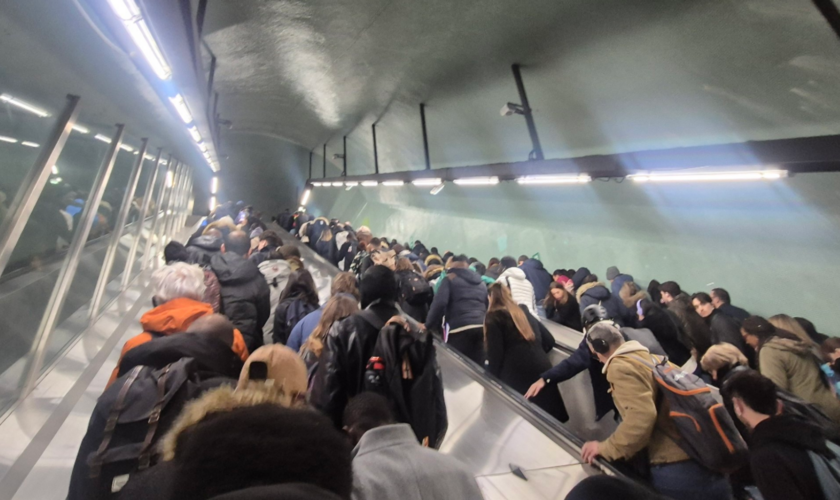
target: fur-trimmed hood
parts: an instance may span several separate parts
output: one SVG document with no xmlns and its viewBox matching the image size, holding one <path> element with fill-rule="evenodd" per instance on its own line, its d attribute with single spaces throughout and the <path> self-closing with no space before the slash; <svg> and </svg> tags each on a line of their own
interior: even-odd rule
<svg viewBox="0 0 840 500">
<path fill-rule="evenodd" d="M 646 299 L 650 299 L 649 295 L 645 290 L 640 290 L 634 282 L 630 281 L 626 281 L 622 286 L 620 290 L 619 295 L 625 307 L 629 309 L 635 309 L 636 304 L 639 300 Z"/>
<path fill-rule="evenodd" d="M 599 301 L 605 301 L 609 299 L 611 295 L 610 292 L 602 282 L 594 282 L 585 284 L 577 289 L 576 296 L 579 302 L 584 295 L 588 295 Z"/>
</svg>

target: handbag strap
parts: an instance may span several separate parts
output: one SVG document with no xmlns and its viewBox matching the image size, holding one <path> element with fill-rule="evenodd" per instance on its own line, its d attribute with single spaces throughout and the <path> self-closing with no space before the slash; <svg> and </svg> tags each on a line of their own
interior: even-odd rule
<svg viewBox="0 0 840 500">
<path fill-rule="evenodd" d="M 103 434 L 103 438 L 96 452 L 91 464 L 90 475 L 91 478 L 97 478 L 101 472 L 102 458 L 112 439 L 119 417 L 125 406 L 125 400 L 131 387 L 136 380 L 143 366 L 137 366 L 129 372 L 128 376 L 120 390 L 117 398 L 109 413 Z"/>
<path fill-rule="evenodd" d="M 148 420 L 148 428 L 138 460 L 140 470 L 144 470 L 149 467 L 151 459 L 151 454 L 150 450 L 159 422 L 166 394 L 165 391 L 167 378 L 172 365 L 171 364 L 166 366 L 157 383 L 157 400 Z"/>
</svg>

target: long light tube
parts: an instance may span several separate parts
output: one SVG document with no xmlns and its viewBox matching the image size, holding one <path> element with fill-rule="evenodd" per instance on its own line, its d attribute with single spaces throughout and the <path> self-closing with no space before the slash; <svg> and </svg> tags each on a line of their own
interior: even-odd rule
<svg viewBox="0 0 840 500">
<path fill-rule="evenodd" d="M 424 178 L 422 179 L 416 179 L 412 181 L 412 185 L 423 187 L 427 187 L 436 186 L 442 183 L 442 178 Z"/>
<path fill-rule="evenodd" d="M 12 143 L 13 144 L 18 142 L 18 139 L 12 137 L 4 136 L 0 136 L 0 142 Z"/>
<path fill-rule="evenodd" d="M 402 186 L 405 184 L 404 181 L 400 180 L 391 180 L 387 181 L 383 181 L 381 186 Z"/>
<path fill-rule="evenodd" d="M 58 175 L 59 173 L 59 169 L 56 164 L 51 167 L 51 173 L 54 175 Z"/>
<path fill-rule="evenodd" d="M 734 181 L 757 180 L 775 180 L 787 177 L 788 173 L 786 170 L 766 170 L 762 171 L 745 171 L 723 172 L 693 173 L 663 173 L 633 174 L 629 176 L 634 182 L 694 182 L 717 181 Z"/>
<path fill-rule="evenodd" d="M 173 185 L 173 173 L 170 169 L 170 171 L 167 171 L 166 180 L 165 178 L 166 183 L 166 187 L 172 187 Z"/>
<path fill-rule="evenodd" d="M 354 182 L 345 182 L 345 186 L 348 188 L 350 188 L 355 187 L 359 185 L 359 182 L 352 181 Z"/>
<path fill-rule="evenodd" d="M 315 187 L 320 187 L 324 184 L 320 182 L 312 182 L 312 186 Z"/>
<path fill-rule="evenodd" d="M 589 175 L 540 175 L 538 176 L 526 176 L 515 179 L 517 183 L 524 185 L 545 185 L 568 184 L 590 183 L 592 179 Z"/>
<path fill-rule="evenodd" d="M 21 144 L 23 146 L 34 148 L 36 148 L 40 146 L 39 144 L 34 142 L 28 141 L 22 141 Z"/>
<path fill-rule="evenodd" d="M 211 183 L 211 194 L 217 194 L 219 182 L 218 181 L 218 177 L 213 177 Z"/>
<path fill-rule="evenodd" d="M 499 183 L 499 178 L 494 176 L 492 177 L 472 177 L 468 178 L 456 179 L 453 182 L 458 185 L 494 185 Z"/>
<path fill-rule="evenodd" d="M 193 126 L 188 129 L 189 132 L 195 142 L 198 143 L 202 141 L 202 137 L 198 130 L 196 126 Z"/>
<path fill-rule="evenodd" d="M 373 187 L 378 185 L 378 182 L 376 181 L 363 181 L 362 183 L 361 181 L 361 186 L 366 187 Z"/>
<path fill-rule="evenodd" d="M 310 189 L 306 189 L 303 194 L 301 200 L 301 205 L 304 206 L 308 203 L 311 194 L 311 190 Z"/>
<path fill-rule="evenodd" d="M 10 104 L 43 118 L 51 115 L 45 110 L 34 105 L 28 103 L 10 95 L 5 93 L 0 95 L 0 101 Z"/>
<path fill-rule="evenodd" d="M 345 184 L 342 182 L 333 182 L 331 185 L 334 187 L 341 187 Z"/>
<path fill-rule="evenodd" d="M 131 147 L 125 144 L 121 144 L 120 147 L 120 149 L 122 149 L 128 152 L 134 152 L 134 149 Z"/>
<path fill-rule="evenodd" d="M 147 24 L 143 18 L 140 10 L 134 0 L 108 0 L 111 7 L 121 20 L 129 35 L 156 75 L 162 80 L 168 80 L 171 75 L 171 69 L 163 55 Z"/>
<path fill-rule="evenodd" d="M 173 105 L 181 118 L 185 124 L 189 124 L 193 121 L 193 117 L 186 103 L 181 94 L 177 94 L 176 96 L 168 98 Z"/>
<path fill-rule="evenodd" d="M 84 134 L 88 134 L 91 132 L 90 131 L 87 127 L 80 125 L 77 124 L 72 126 L 72 129 L 77 132 Z"/>
<path fill-rule="evenodd" d="M 93 137 L 96 139 L 103 142 L 111 144 L 111 139 L 108 137 L 104 135 L 100 134 L 97 134 Z"/>
<path fill-rule="evenodd" d="M 216 207 L 216 198 L 215 196 L 211 196 L 209 203 L 209 207 L 210 211 L 214 210 Z"/>
</svg>

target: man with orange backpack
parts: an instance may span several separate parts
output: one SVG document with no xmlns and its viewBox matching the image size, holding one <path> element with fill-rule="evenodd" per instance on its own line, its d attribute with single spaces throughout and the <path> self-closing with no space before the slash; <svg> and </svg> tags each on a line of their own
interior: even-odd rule
<svg viewBox="0 0 840 500">
<path fill-rule="evenodd" d="M 688 445 L 674 419 L 667 387 L 660 378 L 659 372 L 677 373 L 678 379 L 693 376 L 681 372 L 652 354 L 637 341 L 625 341 L 619 329 L 609 323 L 598 323 L 587 332 L 586 340 L 590 348 L 605 366 L 603 370 L 611 387 L 612 396 L 622 420 L 615 432 L 603 442 L 592 441 L 585 443 L 581 451 L 583 461 L 590 463 L 598 456 L 609 461 L 633 459 L 646 448 L 650 469 L 650 479 L 653 487 L 662 494 L 683 500 L 729 500 L 732 496 L 731 489 L 724 475 L 705 466 L 682 448 Z M 698 432 L 698 439 L 711 440 L 710 436 Z M 728 427 L 735 427 L 730 418 L 726 415 Z M 681 392 L 694 394 L 694 390 Z M 693 420 L 691 415 L 684 415 Z"/>
</svg>

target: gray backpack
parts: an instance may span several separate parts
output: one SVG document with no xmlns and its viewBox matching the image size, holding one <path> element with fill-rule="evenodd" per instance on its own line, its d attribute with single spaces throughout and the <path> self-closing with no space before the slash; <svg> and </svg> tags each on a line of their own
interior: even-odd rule
<svg viewBox="0 0 840 500">
<path fill-rule="evenodd" d="M 825 499 L 835 499 L 840 498 L 840 447 L 828 440 L 826 443 L 832 455 L 830 458 L 808 450 L 808 454 L 811 460 L 818 478 L 823 495 Z"/>
<path fill-rule="evenodd" d="M 715 400 L 709 387 L 697 376 L 683 371 L 667 362 L 667 358 L 650 355 L 646 358 L 633 355 L 628 357 L 638 360 L 651 369 L 661 395 L 668 401 L 670 408 L 669 415 L 679 431 L 679 436 L 670 436 L 692 459 L 710 470 L 725 473 L 735 471 L 746 463 L 748 456 L 748 448 L 724 406 Z"/>
</svg>

